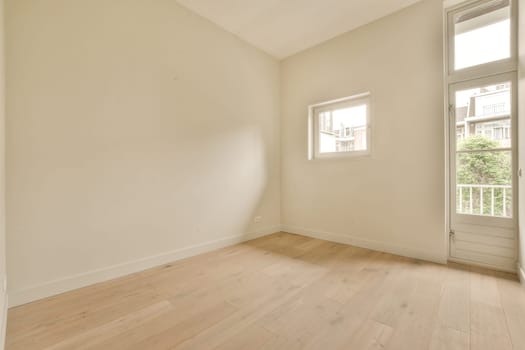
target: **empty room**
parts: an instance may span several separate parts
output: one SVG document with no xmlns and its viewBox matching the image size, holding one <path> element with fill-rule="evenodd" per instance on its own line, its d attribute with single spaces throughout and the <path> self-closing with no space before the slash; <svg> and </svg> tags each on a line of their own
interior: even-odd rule
<svg viewBox="0 0 525 350">
<path fill-rule="evenodd" d="M 525 1 L 511 0 L 0 0 L 0 349 L 13 350 L 507 350 L 525 350 L 525 173 L 525 55 Z"/>
</svg>

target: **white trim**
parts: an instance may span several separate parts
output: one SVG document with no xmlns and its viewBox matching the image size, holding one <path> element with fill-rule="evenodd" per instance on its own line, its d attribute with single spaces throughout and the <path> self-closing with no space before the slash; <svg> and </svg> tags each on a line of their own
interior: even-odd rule
<svg viewBox="0 0 525 350">
<path fill-rule="evenodd" d="M 449 232 L 458 229 L 454 204 L 450 203 L 455 199 L 454 182 L 454 159 L 455 125 L 453 126 L 451 120 L 454 116 L 449 110 L 450 103 L 454 100 L 450 95 L 452 90 L 461 86 L 492 79 L 498 76 L 511 76 L 513 103 L 512 109 L 514 117 L 512 119 L 513 141 L 513 175 L 517 168 L 517 138 L 517 89 L 516 72 L 518 67 L 517 52 L 517 11 L 518 1 L 510 0 L 511 18 L 511 57 L 507 59 L 478 65 L 455 71 L 450 68 L 453 60 L 454 29 L 451 17 L 456 13 L 468 10 L 492 0 L 444 0 L 443 22 L 444 96 L 445 150 L 445 165 L 446 173 L 445 177 L 446 189 L 445 193 L 446 233 L 447 254 L 450 261 L 458 261 L 472 265 L 481 265 L 495 269 L 503 269 L 499 266 L 484 265 L 480 262 L 476 263 L 465 259 L 454 258 L 454 245 L 450 238 Z M 517 200 L 513 201 L 513 210 L 512 229 L 517 230 Z M 474 223 L 479 224 L 488 224 L 493 232 L 495 223 L 490 219 L 482 218 Z M 513 198 L 517 198 L 517 177 L 513 176 Z M 502 268 L 511 271 L 507 266 Z"/>
<path fill-rule="evenodd" d="M 244 235 L 232 236 L 187 247 L 136 260 L 62 278 L 24 289 L 10 291 L 9 308 L 13 307 L 62 293 L 120 277 L 179 260 L 222 248 L 278 232 L 280 231 L 280 226 L 273 226 Z"/>
<path fill-rule="evenodd" d="M 349 235 L 328 232 L 324 232 L 319 230 L 312 230 L 293 226 L 283 225 L 280 231 L 297 234 L 313 238 L 335 242 L 373 250 L 423 260 L 443 264 L 447 264 L 447 255 L 445 251 L 441 254 L 432 251 L 425 251 L 384 242 L 366 239 Z"/>
<path fill-rule="evenodd" d="M 522 266 L 518 263 L 517 265 L 518 275 L 521 283 L 524 288 L 525 286 L 525 271 Z"/>
<path fill-rule="evenodd" d="M 517 24 L 517 6 L 515 0 L 509 0 L 511 28 L 510 47 L 510 57 L 494 61 L 479 64 L 455 70 L 455 28 L 453 19 L 455 14 L 471 10 L 483 5 L 498 0 L 474 0 L 470 1 L 462 1 L 458 6 L 450 7 L 445 7 L 444 11 L 445 19 L 444 25 L 445 39 L 445 49 L 447 54 L 445 58 L 446 73 L 445 78 L 449 84 L 504 73 L 516 71 L 518 67 Z"/>
<path fill-rule="evenodd" d="M 451 116 L 450 112 L 449 89 L 448 75 L 449 69 L 449 64 L 448 59 L 449 55 L 448 48 L 448 13 L 447 8 L 457 5 L 460 0 L 445 0 L 444 4 L 443 19 L 443 73 L 444 113 L 444 123 L 445 159 L 445 219 L 445 247 L 448 258 L 450 255 L 450 238 L 451 230 L 450 219 L 451 215 L 450 200 L 450 193 L 449 189 L 451 184 L 450 159 L 451 159 L 450 148 L 450 123 Z M 450 3 L 455 2 L 454 5 Z"/>
<path fill-rule="evenodd" d="M 371 155 L 371 123 L 371 92 L 365 92 L 350 96 L 329 101 L 313 104 L 308 106 L 308 121 L 307 156 L 308 160 L 329 159 L 360 157 L 366 157 Z M 326 111 L 330 111 L 339 108 L 356 106 L 365 104 L 367 108 L 366 113 L 367 123 L 365 127 L 366 131 L 366 140 L 367 146 L 366 150 L 337 152 L 319 153 L 319 122 L 318 118 L 319 112 Z"/>
<path fill-rule="evenodd" d="M 451 8 L 456 6 L 461 5 L 467 4 L 472 2 L 476 0 L 444 0 L 443 3 L 443 8 L 446 9 Z"/>
<path fill-rule="evenodd" d="M 517 152 L 517 141 L 518 137 L 517 130 L 517 81 L 516 72 L 511 73 L 504 73 L 470 80 L 452 84 L 449 85 L 449 91 L 448 102 L 455 106 L 455 96 L 456 92 L 462 90 L 507 82 L 511 82 L 511 110 L 512 144 L 509 150 L 512 151 L 512 195 L 514 199 L 512 202 L 512 214 L 509 218 L 491 217 L 487 217 L 469 214 L 460 214 L 455 212 L 456 204 L 456 184 L 454 179 L 456 159 L 456 132 L 455 121 L 454 113 L 452 113 L 451 118 L 454 122 L 449 124 L 450 176 L 449 190 L 450 210 L 450 220 L 452 230 L 466 230 L 460 225 L 476 225 L 473 227 L 486 226 L 490 227 L 493 231 L 511 229 L 517 237 L 517 200 L 517 188 L 516 177 L 517 161 L 518 157 Z"/>
<path fill-rule="evenodd" d="M 318 108 L 323 106 L 327 106 L 339 103 L 342 103 L 358 99 L 366 98 L 370 96 L 370 92 L 368 91 L 366 92 L 358 93 L 345 97 L 335 99 L 327 101 L 315 103 L 308 106 L 310 108 Z"/>
<path fill-rule="evenodd" d="M 449 263 L 450 262 L 471 266 L 480 267 L 491 270 L 496 271 L 509 272 L 507 273 L 517 274 L 517 270 L 514 268 L 510 267 L 506 267 L 502 265 L 498 265 L 488 264 L 477 261 L 466 259 L 450 257 L 448 259 Z M 505 265 L 508 266 L 510 265 Z"/>
</svg>

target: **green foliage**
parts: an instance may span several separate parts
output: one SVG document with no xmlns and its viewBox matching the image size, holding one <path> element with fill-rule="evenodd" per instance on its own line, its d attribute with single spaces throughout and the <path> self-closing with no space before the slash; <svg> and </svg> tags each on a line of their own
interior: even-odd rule
<svg viewBox="0 0 525 350">
<path fill-rule="evenodd" d="M 510 152 L 500 151 L 494 152 L 478 152 L 460 153 L 458 156 L 457 180 L 459 184 L 511 185 L 511 159 Z M 480 135 L 476 135 L 465 139 L 459 146 L 459 150 L 467 150 L 471 151 L 482 150 L 486 150 L 498 148 L 499 144 L 495 141 Z"/>
<path fill-rule="evenodd" d="M 507 151 L 501 151 L 483 152 L 483 150 L 491 150 L 499 147 L 499 143 L 481 135 L 475 135 L 466 139 L 458 145 L 458 150 L 465 150 L 473 152 L 458 153 L 457 174 L 457 184 L 480 185 L 510 185 L 512 181 L 511 168 L 511 154 Z M 474 189 L 472 194 L 474 203 L 474 212 L 481 214 L 491 214 L 491 206 L 490 198 L 492 194 L 490 189 L 485 189 L 483 194 L 485 199 L 483 202 L 483 208 L 480 208 L 481 200 L 481 189 Z M 505 205 L 507 212 L 510 212 L 511 199 L 510 195 L 507 191 L 507 196 L 504 201 L 503 193 L 503 189 L 494 189 L 494 215 L 503 215 L 503 206 Z M 469 207 L 469 194 L 464 191 L 463 198 L 457 198 L 463 202 L 463 208 Z"/>
</svg>

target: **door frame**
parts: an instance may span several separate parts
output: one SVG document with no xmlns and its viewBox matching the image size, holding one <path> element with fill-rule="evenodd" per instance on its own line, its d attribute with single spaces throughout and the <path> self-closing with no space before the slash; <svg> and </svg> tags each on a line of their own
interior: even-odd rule
<svg viewBox="0 0 525 350">
<path fill-rule="evenodd" d="M 470 7 L 476 4 L 481 4 L 491 0 L 444 0 L 443 5 L 442 29 L 443 33 L 443 54 L 442 58 L 443 62 L 443 89 L 444 143 L 445 151 L 444 162 L 445 196 L 444 207 L 445 211 L 444 224 L 445 229 L 444 233 L 444 250 L 449 261 L 459 261 L 451 256 L 451 221 L 450 190 L 451 186 L 450 175 L 450 144 L 451 140 L 450 133 L 450 123 L 451 119 L 450 115 L 451 107 L 449 99 L 449 89 L 452 84 L 464 82 L 493 75 L 497 75 L 506 73 L 513 74 L 515 82 L 513 82 L 515 98 L 517 102 L 517 76 L 518 69 L 517 46 L 517 24 L 518 0 L 510 0 L 511 6 L 511 58 L 504 65 L 496 66 L 490 65 L 490 69 L 484 69 L 487 65 L 482 65 L 471 70 L 469 75 L 465 75 L 461 72 L 457 73 L 450 69 L 450 59 L 453 31 L 449 29 L 450 23 L 450 16 L 454 13 Z M 518 209 L 517 194 L 513 193 L 516 198 L 513 207 L 513 216 L 517 232 L 518 220 L 517 213 Z M 514 129 L 513 142 L 518 145 L 517 132 L 517 114 L 513 121 Z M 513 159 L 513 163 L 518 161 L 518 154 L 517 146 L 512 145 L 514 154 Z M 518 178 L 517 174 L 513 174 L 513 191 L 517 191 L 517 184 Z M 494 268 L 493 266 L 488 266 L 472 262 L 471 265 L 479 265 Z M 517 112 L 517 104 L 513 109 Z M 452 139 L 455 142 L 455 133 Z"/>
</svg>

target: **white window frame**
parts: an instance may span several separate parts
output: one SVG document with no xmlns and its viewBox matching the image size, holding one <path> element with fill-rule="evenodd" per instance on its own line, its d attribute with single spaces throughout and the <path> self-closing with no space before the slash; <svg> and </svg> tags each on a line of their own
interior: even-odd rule
<svg viewBox="0 0 525 350">
<path fill-rule="evenodd" d="M 485 227 L 492 227 L 493 234 L 501 230 L 502 234 L 506 234 L 507 230 L 517 227 L 517 208 L 518 204 L 517 199 L 517 180 L 514 171 L 517 167 L 517 83 L 516 74 L 511 72 L 487 77 L 467 80 L 463 82 L 451 84 L 448 100 L 453 104 L 455 90 L 469 89 L 478 86 L 495 85 L 508 80 L 511 84 L 511 127 L 513 131 L 511 137 L 512 140 L 509 149 L 512 153 L 512 186 L 513 190 L 512 195 L 512 211 L 510 217 L 485 216 L 480 216 L 473 214 L 455 213 L 456 209 L 456 205 L 455 196 L 456 192 L 455 183 L 453 178 L 456 173 L 454 162 L 449 163 L 449 198 L 452 199 L 449 210 L 449 225 L 458 229 L 462 229 L 467 225 L 481 225 Z M 449 138 L 450 142 L 448 146 L 448 159 L 454 159 L 456 151 L 455 139 L 453 137 L 456 131 L 451 128 Z"/>
<path fill-rule="evenodd" d="M 320 103 L 318 103 L 308 106 L 308 160 L 321 159 L 359 157 L 369 156 L 371 153 L 371 108 L 370 93 L 366 92 L 347 97 Z M 351 107 L 365 105 L 367 110 L 366 137 L 366 150 L 335 152 L 319 152 L 319 114 L 327 111 Z"/>
<path fill-rule="evenodd" d="M 466 89 L 471 84 L 482 82 L 486 80 L 487 85 L 491 81 L 506 76 L 506 81 L 511 81 L 513 91 L 511 96 L 512 122 L 512 134 L 513 180 L 512 179 L 513 193 L 512 218 L 507 219 L 510 228 L 502 227 L 499 222 L 497 227 L 491 227 L 490 221 L 502 220 L 498 218 L 487 217 L 481 219 L 485 221 L 479 229 L 504 237 L 516 239 L 518 202 L 518 191 L 517 177 L 514 172 L 517 168 L 517 71 L 518 67 L 517 48 L 517 12 L 518 0 L 510 0 L 511 38 L 511 54 L 509 58 L 478 65 L 454 71 L 455 44 L 454 39 L 455 35 L 453 18 L 457 13 L 492 1 L 488 0 L 445 0 L 443 4 L 444 9 L 443 24 L 444 49 L 443 53 L 444 69 L 443 73 L 445 131 L 445 181 L 447 190 L 445 196 L 446 230 L 445 235 L 449 261 L 473 263 L 470 261 L 454 258 L 451 251 L 452 247 L 450 240 L 453 225 L 458 228 L 457 224 L 452 223 L 454 216 L 452 212 L 456 210 L 455 205 L 451 205 L 451 198 L 455 198 L 455 191 L 452 187 L 455 170 L 450 161 L 455 151 L 454 143 L 456 135 L 451 130 L 454 110 L 454 106 L 451 104 L 454 100 L 450 93 L 455 86 L 463 85 Z M 482 265 L 494 268 L 496 264 Z M 508 267 L 497 267 L 506 270 Z M 479 265 L 480 263 L 475 262 L 472 264 Z"/>
<path fill-rule="evenodd" d="M 510 57 L 503 59 L 469 67 L 457 70 L 454 69 L 455 65 L 455 32 L 454 17 L 459 13 L 468 11 L 476 8 L 485 3 L 493 2 L 498 0 L 468 0 L 464 1 L 452 0 L 444 1 L 445 10 L 445 21 L 444 25 L 446 42 L 445 43 L 445 73 L 448 84 L 492 75 L 515 71 L 517 66 L 517 34 L 518 30 L 517 25 L 517 2 L 514 0 L 509 0 L 510 4 L 511 35 L 510 52 Z"/>
</svg>

